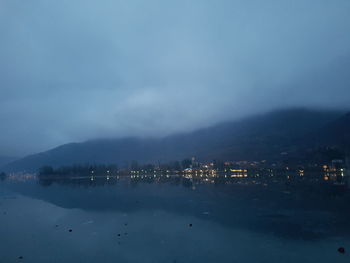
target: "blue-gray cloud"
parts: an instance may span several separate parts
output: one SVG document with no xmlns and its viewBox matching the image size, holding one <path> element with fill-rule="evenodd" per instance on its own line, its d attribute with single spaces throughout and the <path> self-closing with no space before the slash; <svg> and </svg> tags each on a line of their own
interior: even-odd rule
<svg viewBox="0 0 350 263">
<path fill-rule="evenodd" d="M 350 2 L 346 0 L 329 1 L 297 0 L 293 1 L 279 0 L 258 1 L 228 0 L 211 1 L 111 0 L 94 1 L 90 0 L 38 0 L 34 1 L 2 0 L 0 6 L 0 116 L 2 131 L 0 141 L 0 154 L 23 154 L 42 150 L 70 141 L 79 141 L 98 137 L 127 136 L 155 136 L 190 130 L 261 111 L 288 106 L 302 106 L 339 108 L 350 105 L 349 77 L 350 67 Z"/>
</svg>

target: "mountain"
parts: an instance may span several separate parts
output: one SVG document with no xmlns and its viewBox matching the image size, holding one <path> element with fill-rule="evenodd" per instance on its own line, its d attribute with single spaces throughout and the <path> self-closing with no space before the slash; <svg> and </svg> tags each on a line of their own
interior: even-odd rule
<svg viewBox="0 0 350 263">
<path fill-rule="evenodd" d="M 350 111 L 349 113 L 345 114 L 341 117 L 325 126 L 322 132 L 315 136 L 319 141 L 318 143 L 322 145 L 322 144 L 326 143 L 329 145 L 337 147 L 344 148 L 345 150 L 349 150 L 350 148 Z"/>
<path fill-rule="evenodd" d="M 12 162 L 18 158 L 6 156 L 0 156 L 0 167 L 11 162 Z"/>
<path fill-rule="evenodd" d="M 214 159 L 229 160 L 264 160 L 279 161 L 282 157 L 281 153 L 288 158 L 296 158 L 305 151 L 319 147 L 322 140 L 332 142 L 331 138 L 338 137 L 338 133 L 343 131 L 343 125 L 350 118 L 341 111 L 330 111 L 299 109 L 289 109 L 271 112 L 221 124 L 189 133 L 178 134 L 159 139 L 151 138 L 142 139 L 138 138 L 103 139 L 63 145 L 48 151 L 32 155 L 3 166 L 4 171 L 34 171 L 43 165 L 59 166 L 73 164 L 100 163 L 115 163 L 122 167 L 127 165 L 133 160 L 143 163 L 149 162 L 153 163 L 179 160 L 193 156 L 202 161 L 210 161 Z"/>
</svg>

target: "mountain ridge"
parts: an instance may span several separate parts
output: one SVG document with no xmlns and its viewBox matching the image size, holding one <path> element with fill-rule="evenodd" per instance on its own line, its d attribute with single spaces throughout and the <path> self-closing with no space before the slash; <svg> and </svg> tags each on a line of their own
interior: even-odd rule
<svg viewBox="0 0 350 263">
<path fill-rule="evenodd" d="M 347 121 L 345 111 L 335 111 L 300 109 L 285 109 L 257 115 L 234 121 L 225 122 L 211 127 L 204 128 L 188 133 L 175 134 L 162 138 L 141 138 L 131 137 L 115 139 L 96 139 L 78 143 L 68 143 L 47 151 L 27 156 L 1 167 L 6 171 L 34 171 L 43 165 L 51 165 L 55 167 L 64 165 L 94 163 L 114 163 L 125 168 L 133 159 L 141 163 L 152 163 L 174 161 L 194 156 L 202 161 L 209 161 L 214 159 L 229 160 L 258 160 L 267 159 L 273 161 L 281 160 L 280 152 L 286 152 L 296 156 L 307 148 L 323 145 L 313 141 L 327 138 L 335 136 L 332 129 L 323 127 L 333 127 L 333 122 L 339 123 L 337 127 Z M 323 136 L 317 136 L 324 128 L 326 132 L 322 132 Z M 309 140 L 312 144 L 308 145 Z"/>
</svg>

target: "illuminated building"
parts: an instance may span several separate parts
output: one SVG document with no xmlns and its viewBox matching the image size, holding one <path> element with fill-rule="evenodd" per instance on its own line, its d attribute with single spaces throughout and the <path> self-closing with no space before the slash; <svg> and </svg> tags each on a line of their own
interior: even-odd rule
<svg viewBox="0 0 350 263">
<path fill-rule="evenodd" d="M 344 160 L 332 160 L 331 165 L 324 165 L 322 166 L 324 175 L 324 180 L 329 181 L 327 180 L 339 183 L 344 183 L 345 179 L 345 175 L 346 171 L 345 164 L 343 161 Z"/>
<path fill-rule="evenodd" d="M 240 178 L 245 177 L 249 176 L 248 175 L 248 173 L 247 169 L 230 169 L 231 175 L 231 177 L 235 178 L 236 177 Z"/>
</svg>

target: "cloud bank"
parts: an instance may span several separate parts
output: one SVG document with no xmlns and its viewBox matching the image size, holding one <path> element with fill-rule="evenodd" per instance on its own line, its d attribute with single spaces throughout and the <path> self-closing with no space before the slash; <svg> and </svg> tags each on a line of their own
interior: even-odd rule
<svg viewBox="0 0 350 263">
<path fill-rule="evenodd" d="M 99 1 L 83 0 L 38 0 L 34 1 L 4 0 L 0 3 L 0 119 L 2 130 L 0 140 L 0 154 L 21 155 L 43 150 L 63 143 L 102 137 L 145 136 L 162 136 L 173 133 L 187 131 L 256 113 L 282 107 L 297 106 L 332 108 L 344 108 L 350 105 L 350 12 L 350 2 L 346 0 L 328 1 L 297 0 L 293 1 L 281 0 L 254 1 L 226 0 L 213 1 L 207 0 L 180 1 L 103 0 Z"/>
</svg>

